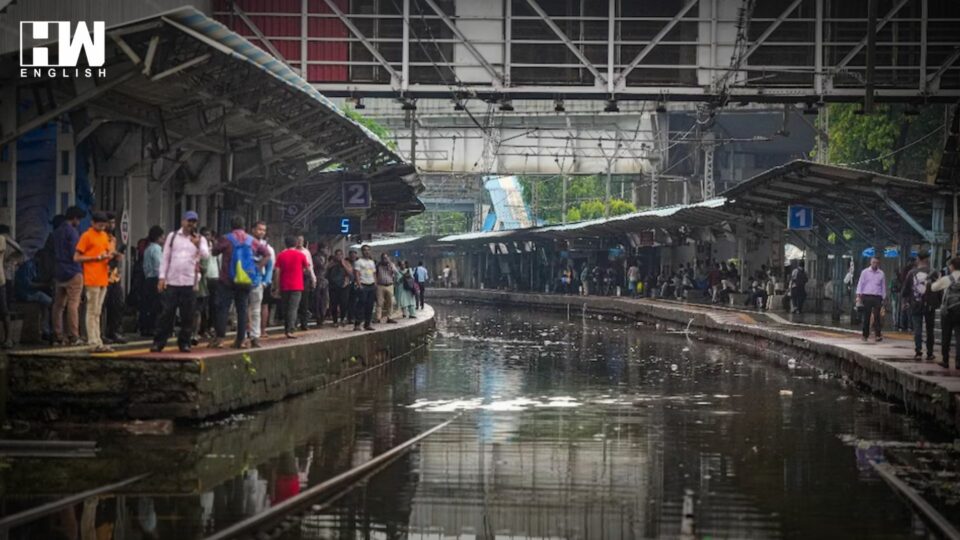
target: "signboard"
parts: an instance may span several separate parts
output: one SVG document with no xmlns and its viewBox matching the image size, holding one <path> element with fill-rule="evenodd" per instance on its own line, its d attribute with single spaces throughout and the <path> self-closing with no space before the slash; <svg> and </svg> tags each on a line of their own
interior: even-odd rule
<svg viewBox="0 0 960 540">
<path fill-rule="evenodd" d="M 371 207 L 371 202 L 370 183 L 366 181 L 347 181 L 342 183 L 342 206 L 345 210 L 350 209 L 367 209 Z"/>
<path fill-rule="evenodd" d="M 398 217 L 396 211 L 381 211 L 364 220 L 364 231 L 367 233 L 389 233 L 397 231 L 397 225 Z"/>
<path fill-rule="evenodd" d="M 810 230 L 813 226 L 813 210 L 811 207 L 795 205 L 788 205 L 787 228 L 791 230 Z"/>
<path fill-rule="evenodd" d="M 120 230 L 122 243 L 125 245 L 129 244 L 130 224 L 130 220 L 128 210 L 124 209 L 121 219 L 120 224 Z"/>
<path fill-rule="evenodd" d="M 360 233 L 360 221 L 357 217 L 341 216 L 322 216 L 316 219 L 317 230 L 319 234 L 342 235 L 352 235 Z"/>
</svg>

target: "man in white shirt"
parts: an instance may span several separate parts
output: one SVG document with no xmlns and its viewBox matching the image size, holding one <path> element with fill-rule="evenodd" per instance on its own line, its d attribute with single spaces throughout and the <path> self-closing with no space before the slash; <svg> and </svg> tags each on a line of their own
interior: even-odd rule
<svg viewBox="0 0 960 540">
<path fill-rule="evenodd" d="M 376 264 L 372 258 L 370 245 L 362 245 L 361 250 L 361 257 L 353 263 L 357 312 L 354 325 L 354 331 L 360 330 L 360 319 L 363 319 L 364 330 L 373 330 L 371 323 L 377 288 L 376 283 Z"/>
</svg>

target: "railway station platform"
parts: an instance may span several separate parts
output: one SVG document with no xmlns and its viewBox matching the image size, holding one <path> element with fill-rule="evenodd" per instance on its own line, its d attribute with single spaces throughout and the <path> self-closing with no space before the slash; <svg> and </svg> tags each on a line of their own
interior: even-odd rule
<svg viewBox="0 0 960 540">
<path fill-rule="evenodd" d="M 353 332 L 351 327 L 313 329 L 297 334 L 297 339 L 289 340 L 276 332 L 257 349 L 210 349 L 200 345 L 189 353 L 180 353 L 174 345 L 162 353 L 150 353 L 148 341 L 135 342 L 108 354 L 93 354 L 86 348 L 38 349 L 12 352 L 7 356 L 8 414 L 15 418 L 41 418 L 46 420 L 91 419 L 159 419 L 200 420 L 279 400 L 331 384 L 411 354 L 425 347 L 434 325 L 434 311 L 427 305 L 414 319 L 398 319 L 398 323 L 376 325 L 374 331 Z"/>
<path fill-rule="evenodd" d="M 865 388 L 891 401 L 899 403 L 909 412 L 928 419 L 953 432 L 960 432 L 960 370 L 944 368 L 933 362 L 918 362 L 913 359 L 913 336 L 902 333 L 885 333 L 883 342 L 862 342 L 859 331 L 843 328 L 794 322 L 775 314 L 669 301 L 620 297 L 586 296 L 508 292 L 499 290 L 439 289 L 430 292 L 433 300 L 525 307 L 532 310 L 566 311 L 570 316 L 609 316 L 632 322 L 664 325 L 666 331 L 685 333 L 691 338 L 721 343 L 767 359 L 792 369 L 807 369 L 823 375 L 833 376 Z M 935 362 L 941 361 L 939 350 Z"/>
</svg>

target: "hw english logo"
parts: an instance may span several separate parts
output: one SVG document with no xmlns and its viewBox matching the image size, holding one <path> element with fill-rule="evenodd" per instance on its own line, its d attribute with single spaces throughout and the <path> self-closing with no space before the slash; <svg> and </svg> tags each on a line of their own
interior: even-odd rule
<svg viewBox="0 0 960 540">
<path fill-rule="evenodd" d="M 92 32 L 86 22 L 54 21 L 20 21 L 20 57 L 21 77 L 33 76 L 38 77 L 101 77 L 106 75 L 105 62 L 105 23 L 101 21 L 92 22 Z M 81 53 L 85 55 L 86 61 L 84 69 L 79 67 Z M 51 53 L 56 48 L 55 60 Z"/>
</svg>

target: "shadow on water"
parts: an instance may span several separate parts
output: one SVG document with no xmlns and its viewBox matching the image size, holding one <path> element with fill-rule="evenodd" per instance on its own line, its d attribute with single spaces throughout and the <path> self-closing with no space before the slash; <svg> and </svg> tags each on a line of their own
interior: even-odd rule
<svg viewBox="0 0 960 540">
<path fill-rule="evenodd" d="M 174 435 L 82 434 L 102 442 L 98 456 L 85 460 L 18 459 L 1 463 L 3 514 L 148 470 L 158 474 L 124 493 L 90 501 L 9 533 L 13 540 L 32 538 L 195 539 L 257 513 L 366 460 L 464 410 L 463 416 L 329 507 L 311 514 L 282 537 L 288 539 L 339 538 L 641 538 L 672 537 L 905 538 L 926 535 L 915 515 L 838 436 L 848 434 L 867 439 L 912 441 L 943 438 L 883 403 L 801 370 L 784 371 L 730 350 L 645 328 L 517 310 L 442 305 L 438 310 L 438 336 L 427 358 L 397 363 L 369 376 L 204 428 L 178 428 Z"/>
</svg>

